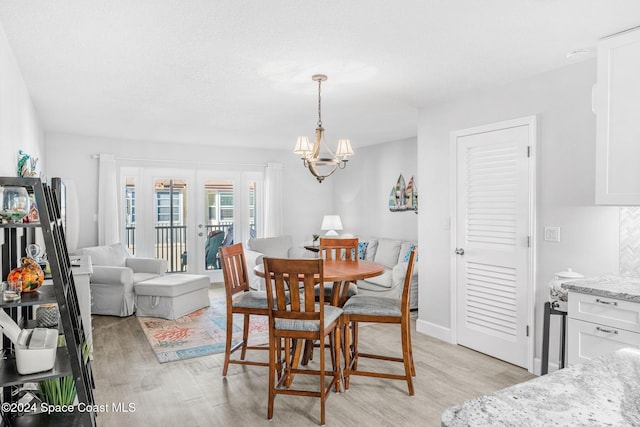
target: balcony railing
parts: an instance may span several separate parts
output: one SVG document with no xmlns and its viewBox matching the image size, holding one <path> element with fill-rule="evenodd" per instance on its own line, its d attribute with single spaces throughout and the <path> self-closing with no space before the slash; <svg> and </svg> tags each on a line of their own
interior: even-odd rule
<svg viewBox="0 0 640 427">
<path fill-rule="evenodd" d="M 167 259 L 168 268 L 167 272 L 175 272 L 186 271 L 187 267 L 187 226 L 173 225 L 157 225 L 155 228 L 155 258 Z M 212 231 L 221 231 L 225 233 L 225 238 L 222 245 L 227 245 L 233 243 L 233 235 L 229 236 L 229 231 L 233 226 L 232 222 L 227 224 L 211 225 L 206 225 L 204 229 L 207 237 Z M 136 250 L 135 233 L 135 226 L 126 226 L 126 244 L 130 252 L 135 255 Z M 252 227 L 252 236 L 255 235 L 253 224 Z M 207 267 L 207 269 L 213 269 L 213 267 Z"/>
</svg>

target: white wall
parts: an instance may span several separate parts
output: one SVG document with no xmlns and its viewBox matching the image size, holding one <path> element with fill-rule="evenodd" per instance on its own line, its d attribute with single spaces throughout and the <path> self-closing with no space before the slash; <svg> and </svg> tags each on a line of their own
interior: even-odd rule
<svg viewBox="0 0 640 427">
<path fill-rule="evenodd" d="M 417 150 L 417 138 L 403 140 L 359 148 L 349 162 L 346 168 L 337 172 L 326 181 L 333 180 L 334 190 L 333 197 L 336 215 L 340 213 L 344 228 L 343 232 L 366 237 L 390 237 L 406 240 L 417 240 L 418 232 L 418 216 L 412 211 L 390 212 L 388 207 L 389 193 L 402 173 L 407 184 L 412 176 L 416 176 L 417 168 L 416 154 Z M 419 204 L 426 199 L 422 198 L 421 183 L 416 177 L 416 185 L 419 193 Z"/>
<path fill-rule="evenodd" d="M 535 339 L 537 358 L 540 354 L 543 305 L 548 296 L 547 285 L 554 273 L 570 267 L 587 276 L 618 271 L 618 208 L 594 206 L 595 170 L 595 117 L 591 110 L 591 89 L 596 80 L 596 62 L 591 60 L 496 88 L 476 93 L 458 101 L 420 112 L 418 128 L 418 157 L 421 206 L 419 218 L 419 235 L 421 258 L 419 266 L 420 281 L 418 329 L 445 338 L 450 331 L 450 264 L 453 250 L 450 246 L 450 232 L 444 225 L 449 219 L 452 190 L 449 183 L 450 161 L 450 131 L 531 115 L 538 116 L 537 189 L 537 285 Z M 543 241 L 544 225 L 561 227 L 561 243 Z M 556 350 L 553 345 L 557 340 L 552 336 L 552 352 Z M 551 324 L 555 334 L 558 326 Z"/>
<path fill-rule="evenodd" d="M 44 160 L 44 136 L 35 110 L 21 73 L 16 62 L 3 30 L 0 25 L 0 176 L 17 176 L 17 154 L 20 149 L 40 159 L 39 165 L 42 171 Z"/>
<path fill-rule="evenodd" d="M 288 149 L 280 151 L 208 146 L 177 143 L 163 143 L 119 140 L 115 139 L 55 133 L 49 133 L 47 137 L 47 166 L 50 176 L 57 176 L 75 182 L 80 203 L 80 220 L 78 248 L 97 244 L 97 225 L 94 221 L 94 216 L 97 212 L 98 160 L 91 158 L 92 155 L 102 153 L 123 157 L 152 160 L 145 165 L 175 167 L 210 167 L 205 163 L 256 163 L 279 162 L 283 164 L 284 204 L 284 234 L 291 234 L 296 244 L 311 240 L 311 235 L 318 231 L 322 216 L 328 209 L 332 209 L 332 183 L 330 179 L 320 185 L 301 165 L 299 158 Z M 133 165 L 135 161 L 118 161 L 119 165 Z"/>
</svg>

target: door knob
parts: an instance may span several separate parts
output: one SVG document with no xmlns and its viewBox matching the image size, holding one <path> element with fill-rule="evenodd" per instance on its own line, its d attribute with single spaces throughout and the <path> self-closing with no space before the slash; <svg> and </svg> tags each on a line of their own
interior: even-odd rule
<svg viewBox="0 0 640 427">
<path fill-rule="evenodd" d="M 458 255 L 463 255 L 464 253 L 464 249 L 462 248 L 456 248 L 455 253 Z"/>
</svg>

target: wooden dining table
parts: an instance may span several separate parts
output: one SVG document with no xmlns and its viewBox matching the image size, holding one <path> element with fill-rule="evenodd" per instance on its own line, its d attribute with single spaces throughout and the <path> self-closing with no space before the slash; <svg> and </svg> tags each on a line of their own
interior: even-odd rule
<svg viewBox="0 0 640 427">
<path fill-rule="evenodd" d="M 331 301 L 331 305 L 337 306 L 342 305 L 346 299 L 346 292 L 340 292 L 344 289 L 343 284 L 381 275 L 384 271 L 384 265 L 375 262 L 360 260 L 324 260 L 323 265 L 323 276 L 324 282 L 333 282 L 333 287 Z M 264 265 L 260 264 L 254 267 L 254 271 L 257 276 L 265 278 Z"/>
</svg>

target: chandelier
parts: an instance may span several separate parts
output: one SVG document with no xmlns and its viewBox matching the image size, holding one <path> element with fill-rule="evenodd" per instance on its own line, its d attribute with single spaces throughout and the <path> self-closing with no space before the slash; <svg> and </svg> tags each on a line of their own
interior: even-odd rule
<svg viewBox="0 0 640 427">
<path fill-rule="evenodd" d="M 318 82 L 318 118 L 317 127 L 315 131 L 315 142 L 311 144 L 308 137 L 299 135 L 293 152 L 300 155 L 304 166 L 308 168 L 312 175 L 315 176 L 319 183 L 332 174 L 339 168 L 344 169 L 348 161 L 348 156 L 354 154 L 349 139 L 339 139 L 337 149 L 335 155 L 328 147 L 325 140 L 321 117 L 321 83 L 327 80 L 327 76 L 322 74 L 316 74 L 312 76 L 312 80 Z M 338 159 L 341 155 L 342 159 Z"/>
</svg>

